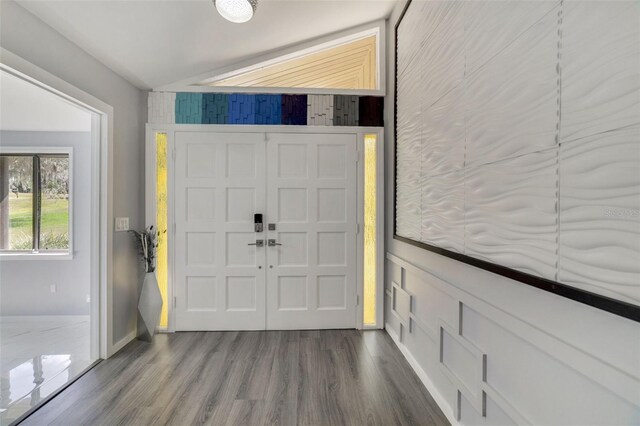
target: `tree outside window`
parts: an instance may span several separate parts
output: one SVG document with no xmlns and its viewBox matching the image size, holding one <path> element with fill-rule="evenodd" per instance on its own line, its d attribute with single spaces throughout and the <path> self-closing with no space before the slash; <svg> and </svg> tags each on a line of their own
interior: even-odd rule
<svg viewBox="0 0 640 426">
<path fill-rule="evenodd" d="M 0 251 L 36 252 L 53 251 L 68 251 L 70 246 L 69 217 L 70 174 L 69 170 L 70 162 L 68 154 L 21 154 L 0 154 Z"/>
</svg>

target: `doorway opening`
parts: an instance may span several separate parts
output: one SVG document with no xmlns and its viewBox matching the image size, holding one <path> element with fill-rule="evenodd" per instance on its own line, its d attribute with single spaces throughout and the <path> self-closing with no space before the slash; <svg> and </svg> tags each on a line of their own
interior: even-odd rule
<svg viewBox="0 0 640 426">
<path fill-rule="evenodd" d="M 59 89 L 78 95 L 85 94 L 12 54 L 3 51 L 0 69 L 0 205 L 0 361 L 2 396 L 0 403 L 0 426 L 19 422 L 87 371 L 109 352 L 107 279 L 110 254 L 105 252 L 109 201 L 103 188 L 107 187 L 108 124 L 113 110 L 103 104 L 105 112 L 88 106 L 94 99 L 86 95 L 85 103 L 62 93 Z M 38 76 L 39 80 L 29 77 L 26 73 Z"/>
<path fill-rule="evenodd" d="M 318 133 L 318 129 L 306 131 L 284 130 L 280 127 L 242 128 L 228 126 L 158 125 L 147 128 L 147 224 L 156 226 L 160 232 L 156 273 L 164 304 L 159 331 L 312 328 L 378 328 L 383 324 L 379 283 L 383 274 L 382 201 L 382 144 L 380 131 L 365 133 L 359 128 Z M 260 233 L 254 222 L 259 215 L 262 221 Z"/>
</svg>

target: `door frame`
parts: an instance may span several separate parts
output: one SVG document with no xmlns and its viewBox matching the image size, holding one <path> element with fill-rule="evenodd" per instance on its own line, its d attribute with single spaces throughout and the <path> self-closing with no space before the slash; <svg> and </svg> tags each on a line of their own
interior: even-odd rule
<svg viewBox="0 0 640 426">
<path fill-rule="evenodd" d="M 368 328 L 384 329 L 384 245 L 384 128 L 376 127 L 339 126 L 234 125 L 194 124 L 147 124 L 145 140 L 145 216 L 146 226 L 155 225 L 156 217 L 156 154 L 155 133 L 167 133 L 168 171 L 167 185 L 168 201 L 168 227 L 167 232 L 168 254 L 168 286 L 167 291 L 168 313 L 168 327 L 157 330 L 161 332 L 175 333 L 174 289 L 175 257 L 174 249 L 175 239 L 175 207 L 174 202 L 175 174 L 175 133 L 181 131 L 227 133 L 289 133 L 312 134 L 349 134 L 357 136 L 357 221 L 358 225 L 357 242 L 356 293 L 358 302 L 355 325 L 357 329 L 363 329 L 363 303 L 364 285 L 362 272 L 364 263 L 364 234 L 363 229 L 364 207 L 364 199 L 362 195 L 364 187 L 364 135 L 375 134 L 377 138 L 376 149 L 376 226 L 376 253 L 377 259 L 376 282 L 376 326 Z"/>
<path fill-rule="evenodd" d="M 92 336 L 91 351 L 99 359 L 106 359 L 114 354 L 128 343 L 134 336 L 128 336 L 117 342 L 113 342 L 113 253 L 113 150 L 114 108 L 104 102 L 4 48 L 0 48 L 0 69 L 12 75 L 51 93 L 76 106 L 92 113 L 92 176 L 93 180 L 91 202 L 91 316 L 92 320 L 91 331 Z"/>
</svg>

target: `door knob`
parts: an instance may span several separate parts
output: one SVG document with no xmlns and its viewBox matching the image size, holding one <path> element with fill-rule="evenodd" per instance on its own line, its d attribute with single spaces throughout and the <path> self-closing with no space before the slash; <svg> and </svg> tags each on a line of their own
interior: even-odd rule
<svg viewBox="0 0 640 426">
<path fill-rule="evenodd" d="M 247 245 L 251 246 L 264 247 L 264 240 L 257 239 L 254 243 L 250 243 Z"/>
<path fill-rule="evenodd" d="M 279 246 L 283 245 L 281 243 L 277 243 L 275 239 L 268 239 L 268 246 L 272 247 L 275 246 Z"/>
</svg>

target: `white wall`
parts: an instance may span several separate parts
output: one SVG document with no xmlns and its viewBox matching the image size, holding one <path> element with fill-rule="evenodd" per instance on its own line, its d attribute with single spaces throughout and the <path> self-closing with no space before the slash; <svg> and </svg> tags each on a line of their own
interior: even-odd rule
<svg viewBox="0 0 640 426">
<path fill-rule="evenodd" d="M 74 105 L 54 94 L 6 72 L 0 71 L 0 130 L 66 132 L 91 132 L 91 113 Z"/>
<path fill-rule="evenodd" d="M 144 224 L 144 127 L 146 120 L 146 93 L 138 89 L 12 1 L 1 1 L 0 6 L 0 45 L 4 48 L 112 106 L 114 110 L 114 217 L 129 216 L 131 228 L 142 228 Z M 135 247 L 131 238 L 127 233 L 116 233 L 113 242 L 113 338 L 115 343 L 135 330 L 137 318 L 136 309 L 140 270 Z"/>
<path fill-rule="evenodd" d="M 638 424 L 640 418 L 640 324 L 534 288 L 393 239 L 394 215 L 393 186 L 393 168 L 394 134 L 392 124 L 386 127 L 386 221 L 387 243 L 385 320 L 387 328 L 450 419 L 466 424 Z M 388 26 L 387 64 L 388 88 L 386 123 L 394 123 L 394 27 L 404 4 L 394 10 Z M 486 417 L 482 417 L 484 395 L 484 406 Z"/>
<path fill-rule="evenodd" d="M 0 145 L 8 147 L 72 147 L 73 154 L 73 259 L 42 260 L 42 258 L 26 260 L 12 260 L 0 257 L 0 316 L 45 315 L 90 315 L 90 303 L 86 300 L 90 293 L 90 258 L 91 184 L 91 133 L 83 132 L 48 132 L 2 131 L 0 135 Z M 55 292 L 50 291 L 53 284 L 56 288 Z"/>
</svg>

